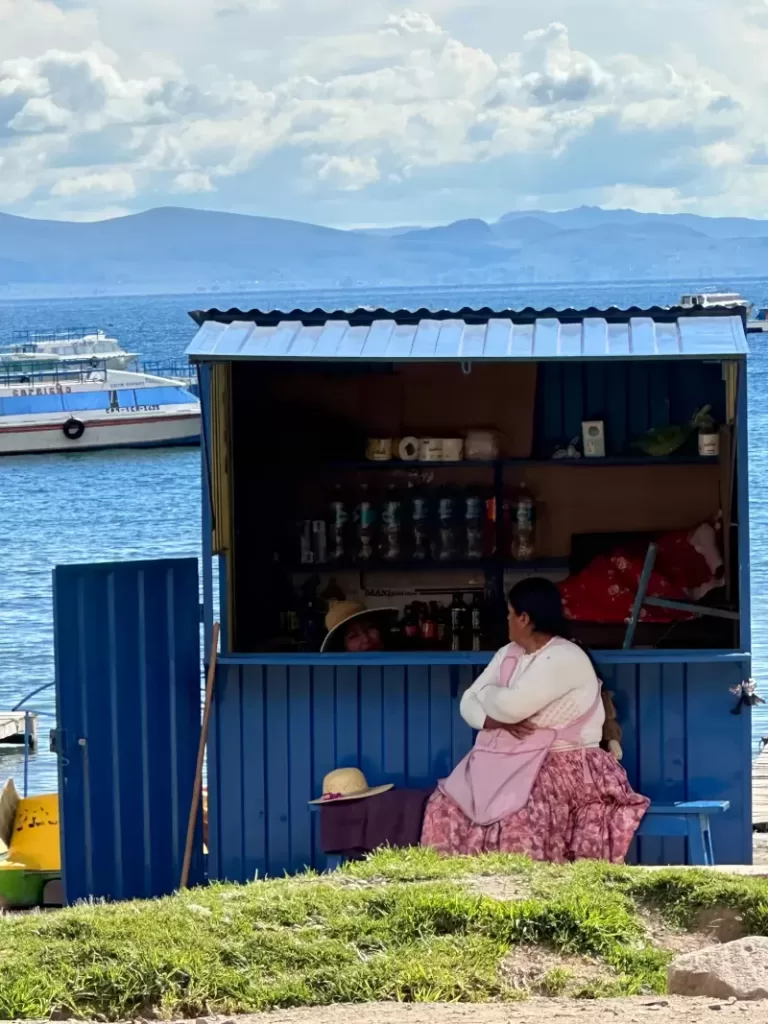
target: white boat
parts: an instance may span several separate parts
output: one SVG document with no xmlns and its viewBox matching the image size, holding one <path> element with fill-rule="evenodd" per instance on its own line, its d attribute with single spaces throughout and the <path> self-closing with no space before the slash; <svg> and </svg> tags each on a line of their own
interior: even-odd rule
<svg viewBox="0 0 768 1024">
<path fill-rule="evenodd" d="M 748 318 L 752 311 L 752 303 L 738 293 L 732 292 L 688 294 L 682 295 L 679 303 L 682 308 L 703 308 L 724 307 L 737 309 L 745 307 Z"/>
<path fill-rule="evenodd" d="M 69 365 L 89 365 L 95 368 L 105 366 L 109 369 L 123 370 L 129 367 L 137 358 L 137 353 L 126 352 L 115 338 L 109 337 L 101 330 L 86 332 L 66 330 L 49 332 L 16 332 L 14 342 L 8 350 L 0 353 L 0 364 L 21 360 Z"/>
<path fill-rule="evenodd" d="M 61 365 L 43 369 L 34 361 L 27 363 L 0 363 L 0 455 L 197 444 L 200 438 L 200 402 L 177 381 L 142 373 Z"/>
</svg>

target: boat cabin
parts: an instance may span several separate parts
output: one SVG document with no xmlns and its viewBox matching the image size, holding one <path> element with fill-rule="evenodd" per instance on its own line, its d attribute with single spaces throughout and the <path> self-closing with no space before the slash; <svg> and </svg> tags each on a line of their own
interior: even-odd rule
<svg viewBox="0 0 768 1024">
<path fill-rule="evenodd" d="M 450 771 L 473 741 L 457 710 L 461 694 L 505 641 L 506 591 L 521 577 L 542 574 L 559 583 L 575 635 L 592 649 L 623 729 L 624 764 L 633 787 L 656 801 L 723 800 L 731 807 L 712 824 L 718 862 L 751 863 L 750 712 L 741 692 L 750 675 L 750 637 L 745 318 L 740 309 L 695 307 L 645 310 L 273 311 L 210 310 L 192 313 L 200 329 L 187 352 L 197 372 L 202 406 L 204 651 L 209 650 L 214 617 L 223 624 L 207 759 L 209 878 L 243 881 L 326 865 L 308 801 L 319 796 L 324 775 L 336 767 L 360 767 L 371 785 L 430 786 Z M 183 612 L 194 571 L 171 560 L 89 574 L 77 566 L 57 581 L 59 688 L 81 724 L 86 690 L 68 698 L 75 679 L 68 663 L 91 664 L 75 647 L 89 606 L 100 621 L 121 593 L 133 611 L 122 619 L 143 638 L 137 647 L 121 642 L 91 663 L 115 664 L 112 697 L 101 694 L 99 715 L 122 705 L 120 648 L 140 673 L 143 712 L 130 712 L 145 740 L 154 707 L 170 737 L 163 770 L 176 825 L 182 827 L 194 764 L 181 752 L 200 731 L 179 673 L 180 630 L 192 642 Z M 326 611 L 341 600 L 388 611 L 379 650 L 324 645 Z M 637 840 L 633 856 L 644 863 L 682 863 L 688 858 L 682 838 Z M 169 829 L 163 847 L 178 857 L 181 832 Z M 71 892 L 88 884 L 77 868 Z M 134 797 L 146 814 L 155 797 Z M 158 755 L 147 751 L 144 772 Z"/>
</svg>

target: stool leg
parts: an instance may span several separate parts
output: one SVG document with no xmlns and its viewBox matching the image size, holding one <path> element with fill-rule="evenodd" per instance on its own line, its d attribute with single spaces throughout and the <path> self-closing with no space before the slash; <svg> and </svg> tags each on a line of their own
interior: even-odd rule
<svg viewBox="0 0 768 1024">
<path fill-rule="evenodd" d="M 715 866 L 715 861 L 710 820 L 709 815 L 700 815 L 701 828 L 705 851 L 706 863 L 709 866 Z"/>
<path fill-rule="evenodd" d="M 689 817 L 688 826 L 689 861 L 692 865 L 705 866 L 708 862 L 704 835 L 703 822 L 704 816 Z"/>
</svg>

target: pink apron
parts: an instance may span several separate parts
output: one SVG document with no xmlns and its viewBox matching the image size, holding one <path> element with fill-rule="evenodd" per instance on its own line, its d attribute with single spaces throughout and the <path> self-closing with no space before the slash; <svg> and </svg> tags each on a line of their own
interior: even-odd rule
<svg viewBox="0 0 768 1024">
<path fill-rule="evenodd" d="M 438 782 L 439 791 L 452 799 L 473 823 L 482 826 L 495 824 L 525 806 L 544 760 L 555 740 L 579 744 L 583 725 L 595 712 L 601 704 L 600 686 L 598 682 L 597 697 L 589 710 L 568 725 L 560 728 L 538 728 L 524 739 L 518 739 L 505 730 L 483 730 L 479 732 L 472 750 L 461 760 L 449 777 Z M 516 654 L 509 654 L 502 665 L 501 674 L 505 686 L 509 684 L 519 659 Z"/>
</svg>

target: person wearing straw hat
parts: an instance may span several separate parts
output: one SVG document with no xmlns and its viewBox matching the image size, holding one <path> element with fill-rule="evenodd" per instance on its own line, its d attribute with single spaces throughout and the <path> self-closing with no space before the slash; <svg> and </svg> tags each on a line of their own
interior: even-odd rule
<svg viewBox="0 0 768 1024">
<path fill-rule="evenodd" d="M 321 645 L 321 653 L 347 652 L 352 653 L 367 653 L 385 650 L 386 638 L 399 611 L 392 607 L 367 609 L 363 604 L 347 600 L 332 602 L 325 618 L 325 625 L 328 632 Z"/>
</svg>

